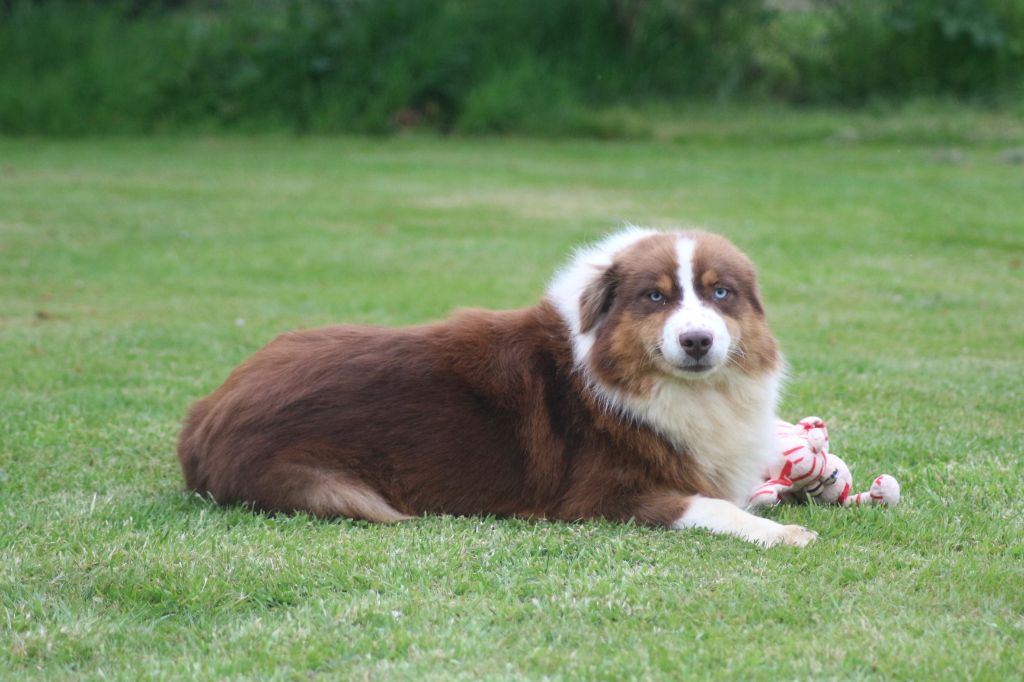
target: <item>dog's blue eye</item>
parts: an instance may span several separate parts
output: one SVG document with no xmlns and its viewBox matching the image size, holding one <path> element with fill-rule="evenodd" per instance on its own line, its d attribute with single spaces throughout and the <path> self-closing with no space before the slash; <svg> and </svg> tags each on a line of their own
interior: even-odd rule
<svg viewBox="0 0 1024 682">
<path fill-rule="evenodd" d="M 714 289 L 713 295 L 716 300 L 723 300 L 729 296 L 729 290 L 724 287 L 718 287 Z"/>
<path fill-rule="evenodd" d="M 657 303 L 664 300 L 664 295 L 659 291 L 652 291 L 648 294 L 648 298 L 652 301 Z"/>
</svg>

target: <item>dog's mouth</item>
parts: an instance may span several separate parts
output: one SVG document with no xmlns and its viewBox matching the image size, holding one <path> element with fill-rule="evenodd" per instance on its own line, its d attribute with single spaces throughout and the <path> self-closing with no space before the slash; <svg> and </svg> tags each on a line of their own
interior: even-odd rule
<svg viewBox="0 0 1024 682">
<path fill-rule="evenodd" d="M 702 361 L 693 361 L 695 362 L 677 363 L 669 363 L 672 367 L 675 374 L 690 377 L 709 374 L 720 368 L 720 365 Z"/>
<path fill-rule="evenodd" d="M 703 359 L 694 361 L 689 359 L 683 362 L 673 362 L 666 357 L 659 347 L 654 349 L 653 354 L 658 362 L 668 374 L 687 378 L 704 374 L 708 374 L 719 368 L 721 364 L 715 364 Z"/>
</svg>

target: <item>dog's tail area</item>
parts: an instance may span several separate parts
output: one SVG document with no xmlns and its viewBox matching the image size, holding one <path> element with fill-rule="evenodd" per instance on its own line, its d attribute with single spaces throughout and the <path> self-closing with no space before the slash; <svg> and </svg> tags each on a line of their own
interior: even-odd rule
<svg viewBox="0 0 1024 682">
<path fill-rule="evenodd" d="M 191 490 L 199 492 L 205 492 L 206 482 L 202 472 L 201 443 L 199 428 L 208 410 L 207 401 L 197 401 L 190 409 L 184 421 L 178 442 L 177 453 L 186 485 Z"/>
<path fill-rule="evenodd" d="M 382 523 L 392 523 L 415 518 L 397 510 L 371 485 L 337 466 L 337 459 L 305 449 L 281 450 L 261 454 L 242 437 L 229 435 L 211 438 L 210 430 L 220 431 L 208 422 L 216 417 L 209 400 L 195 403 L 185 420 L 178 444 L 178 454 L 187 488 L 221 504 L 246 504 L 267 512 L 306 512 L 322 518 L 344 517 Z"/>
<path fill-rule="evenodd" d="M 395 523 L 415 518 L 397 510 L 379 493 L 366 484 L 339 470 L 311 464 L 291 458 L 281 458 L 276 461 L 260 476 L 254 481 L 254 497 L 251 501 L 258 507 L 271 511 L 293 512 L 304 511 L 322 518 L 344 517 L 380 523 Z"/>
</svg>

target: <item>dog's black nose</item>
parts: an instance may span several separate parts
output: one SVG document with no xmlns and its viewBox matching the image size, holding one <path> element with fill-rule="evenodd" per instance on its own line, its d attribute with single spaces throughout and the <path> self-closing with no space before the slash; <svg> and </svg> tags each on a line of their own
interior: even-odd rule
<svg viewBox="0 0 1024 682">
<path fill-rule="evenodd" d="M 680 345 L 688 356 L 696 360 L 698 360 L 707 354 L 713 343 L 713 337 L 711 333 L 700 331 L 692 331 L 681 334 L 679 338 Z"/>
</svg>

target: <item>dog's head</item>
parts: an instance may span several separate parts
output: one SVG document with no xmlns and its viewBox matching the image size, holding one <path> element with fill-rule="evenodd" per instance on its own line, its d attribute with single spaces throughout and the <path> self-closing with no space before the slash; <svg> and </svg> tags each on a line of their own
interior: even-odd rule
<svg viewBox="0 0 1024 682">
<path fill-rule="evenodd" d="M 753 376 L 775 372 L 780 362 L 776 343 L 767 326 L 757 287 L 755 271 L 749 259 L 725 238 L 702 231 L 662 232 L 633 228 L 607 238 L 595 246 L 581 251 L 553 282 L 548 295 L 570 328 L 576 363 L 605 386 L 635 394 L 648 390 L 658 378 L 684 382 L 705 380 L 738 371 Z"/>
</svg>

